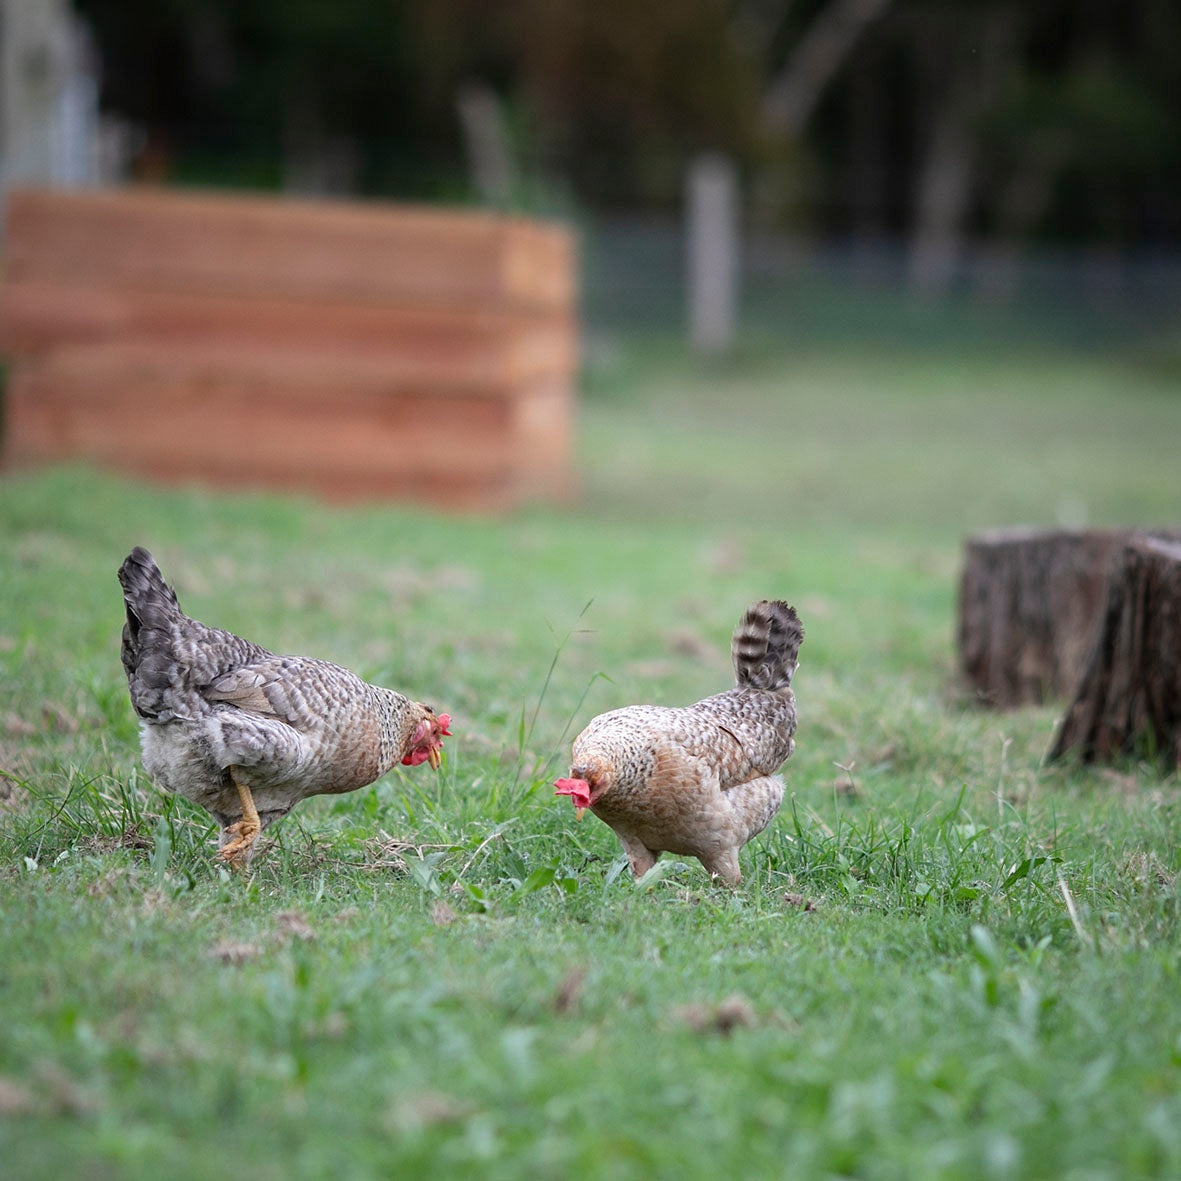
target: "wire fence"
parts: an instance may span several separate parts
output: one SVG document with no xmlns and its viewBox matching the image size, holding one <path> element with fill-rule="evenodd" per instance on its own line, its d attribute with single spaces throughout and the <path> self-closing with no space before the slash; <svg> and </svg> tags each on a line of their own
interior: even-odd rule
<svg viewBox="0 0 1181 1181">
<path fill-rule="evenodd" d="M 1181 254 L 1165 251 L 1119 252 L 1111 249 L 1034 247 L 1012 254 L 982 244 L 968 244 L 956 262 L 946 294 L 936 299 L 912 293 L 907 242 L 896 239 L 825 241 L 767 234 L 749 234 L 743 242 L 739 288 L 740 339 L 774 338 L 810 347 L 884 341 L 953 348 L 967 337 L 984 333 L 1024 343 L 1042 342 L 1091 350 L 1154 342 L 1161 352 L 1175 351 L 1181 374 Z M 589 336 L 644 333 L 688 333 L 686 235 L 676 218 L 588 218 L 581 226 L 583 323 Z"/>
</svg>

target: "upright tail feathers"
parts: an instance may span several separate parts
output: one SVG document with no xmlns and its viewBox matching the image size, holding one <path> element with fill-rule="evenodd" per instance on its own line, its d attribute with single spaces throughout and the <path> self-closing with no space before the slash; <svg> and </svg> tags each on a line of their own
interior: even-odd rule
<svg viewBox="0 0 1181 1181">
<path fill-rule="evenodd" d="M 167 639 L 171 623 L 182 614 L 176 595 L 166 582 L 150 553 L 137 545 L 119 569 L 118 576 L 123 592 L 127 619 L 122 636 L 122 662 L 129 679 L 133 704 L 140 716 L 153 716 L 158 708 L 152 691 L 167 683 L 167 664 L 172 660 Z"/>
<path fill-rule="evenodd" d="M 127 627 L 132 644 L 137 644 L 142 627 L 154 628 L 166 620 L 174 618 L 181 610 L 175 593 L 167 584 L 152 555 L 144 548 L 136 546 L 123 563 L 118 573 L 127 612 Z"/>
<path fill-rule="evenodd" d="M 788 688 L 797 665 L 798 651 L 804 637 L 804 631 L 794 608 L 785 602 L 764 600 L 749 607 L 732 635 L 732 655 L 738 686 L 762 690 L 776 691 Z"/>
</svg>

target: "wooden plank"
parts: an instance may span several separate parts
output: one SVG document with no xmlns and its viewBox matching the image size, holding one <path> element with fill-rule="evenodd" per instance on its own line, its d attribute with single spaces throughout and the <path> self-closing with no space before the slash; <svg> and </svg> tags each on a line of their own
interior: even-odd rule
<svg viewBox="0 0 1181 1181">
<path fill-rule="evenodd" d="M 569 388 L 543 384 L 516 399 L 470 396 L 428 400 L 412 395 L 374 398 L 372 387 L 342 386 L 301 402 L 293 413 L 288 389 L 253 385 L 231 374 L 212 381 L 206 376 L 145 370 L 100 372 L 25 363 L 14 367 L 9 380 L 3 462 L 8 467 L 83 458 L 120 471 L 176 482 L 197 479 L 224 486 L 297 488 L 343 498 L 391 495 L 442 504 L 499 506 L 544 496 L 569 496 L 573 489 L 569 457 Z M 439 492 L 448 483 L 455 484 L 455 498 Z"/>
<path fill-rule="evenodd" d="M 461 398 L 434 404 L 409 396 L 377 404 L 364 389 L 358 398 L 347 386 L 333 399 L 289 414 L 280 390 L 268 400 L 243 383 L 125 378 L 107 395 L 63 385 L 57 375 L 18 365 L 10 381 L 4 465 L 21 466 L 80 457 L 126 472 L 174 473 L 179 478 L 238 469 L 236 484 L 262 485 L 284 475 L 281 485 L 331 491 L 335 481 L 345 490 L 364 485 L 390 487 L 400 479 L 487 479 L 516 496 L 567 495 L 572 487 L 561 407 L 569 396 L 560 390 L 543 390 L 521 399 L 531 407 L 531 420 L 523 430 L 517 405 L 497 399 Z"/>
<path fill-rule="evenodd" d="M 469 365 L 448 367 L 444 357 L 430 355 L 402 357 L 269 346 L 245 346 L 233 343 L 176 344 L 132 339 L 59 348 L 30 362 L 76 386 L 77 397 L 117 397 L 119 384 L 130 374 L 140 380 L 156 374 L 163 382 L 176 375 L 213 384 L 242 382 L 292 408 L 334 397 L 334 390 L 346 387 L 382 401 L 404 394 L 432 401 L 482 395 L 512 401 L 523 387 L 526 366 L 510 353 L 500 367 Z"/>
<path fill-rule="evenodd" d="M 57 407 L 43 407 L 27 412 L 24 435 L 13 438 L 12 463 L 53 462 L 79 457 L 121 470 L 140 470 L 145 464 L 162 470 L 200 472 L 233 468 L 263 484 L 262 474 L 287 472 L 295 482 L 322 483 L 336 478 L 381 477 L 394 472 L 407 478 L 461 475 L 493 478 L 511 487 L 515 482 L 508 439 L 489 437 L 460 439 L 444 447 L 427 432 L 413 432 L 393 437 L 363 422 L 335 422 L 333 431 L 324 430 L 326 424 L 260 424 L 245 416 L 212 425 L 207 418 L 187 415 L 166 420 L 150 413 L 132 423 L 114 423 L 93 413 L 60 415 Z"/>
<path fill-rule="evenodd" d="M 385 468 L 395 463 L 413 471 L 445 470 L 458 465 L 474 472 L 508 474 L 513 470 L 513 444 L 510 408 L 502 399 L 467 396 L 432 402 L 410 395 L 376 400 L 364 389 L 357 398 L 347 385 L 292 414 L 281 389 L 263 391 L 233 374 L 211 382 L 199 374 L 124 371 L 110 382 L 78 370 L 68 375 L 55 366 L 19 366 L 11 378 L 9 450 L 23 459 L 80 456 L 119 463 L 129 452 L 149 452 L 160 460 L 179 463 L 188 457 L 215 456 L 237 463 L 285 463 L 295 469 L 327 472 Z"/>
<path fill-rule="evenodd" d="M 43 439 L 31 437 L 38 424 L 29 418 L 17 434 L 6 434 L 2 466 L 9 470 L 82 459 L 130 476 L 142 476 L 164 484 L 195 484 L 219 488 L 276 489 L 314 493 L 337 500 L 394 498 L 447 507 L 496 511 L 520 502 L 514 481 L 500 466 L 484 471 L 477 464 L 424 466 L 421 462 L 388 462 L 381 466 L 294 465 L 288 456 L 255 455 L 248 464 L 229 456 L 190 449 L 168 454 L 152 449 L 118 448 L 115 454 L 90 454 L 71 445 L 62 451 L 59 438 L 46 447 Z"/>
<path fill-rule="evenodd" d="M 513 449 L 518 460 L 514 468 L 516 487 L 523 498 L 568 500 L 575 494 L 577 482 L 572 460 L 572 428 L 574 395 L 571 385 L 564 381 L 541 382 L 523 392 L 512 406 Z"/>
<path fill-rule="evenodd" d="M 505 387 L 547 375 L 569 374 L 575 366 L 575 328 L 570 317 L 462 312 L 349 302 L 235 298 L 41 281 L 8 282 L 0 292 L 0 345 L 16 355 L 37 355 L 59 346 L 98 342 L 122 342 L 133 348 L 208 349 L 228 359 L 231 346 L 256 353 L 253 365 L 271 349 L 278 368 L 304 365 L 308 357 L 339 355 L 380 368 L 396 381 Z"/>
<path fill-rule="evenodd" d="M 573 311 L 573 240 L 564 228 L 491 213 L 444 211 L 395 205 L 313 201 L 278 201 L 273 198 L 130 188 L 86 191 L 14 190 L 9 197 L 6 269 L 11 280 L 53 279 L 227 295 L 370 300 L 460 307 Z"/>
<path fill-rule="evenodd" d="M 353 417 L 302 418 L 279 422 L 244 411 L 220 419 L 199 410 L 165 416 L 152 406 L 132 420 L 116 419 L 95 407 L 82 411 L 45 400 L 24 410 L 20 430 L 12 432 L 11 447 L 15 461 L 58 460 L 78 456 L 119 466 L 147 455 L 154 463 L 200 467 L 212 461 L 322 475 L 383 472 L 390 468 L 421 474 L 458 470 L 510 479 L 514 472 L 513 450 L 508 436 L 467 432 L 441 437 L 428 428 L 391 429 L 388 425 Z"/>
</svg>

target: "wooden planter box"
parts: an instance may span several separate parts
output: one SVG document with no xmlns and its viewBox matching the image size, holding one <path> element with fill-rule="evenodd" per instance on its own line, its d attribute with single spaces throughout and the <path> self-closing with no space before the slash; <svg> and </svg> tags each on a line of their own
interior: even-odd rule
<svg viewBox="0 0 1181 1181">
<path fill-rule="evenodd" d="M 576 349 L 572 242 L 563 229 L 489 214 L 127 190 L 70 193 L 25 190 L 10 196 L 0 339 L 10 357 L 3 462 L 15 466 L 83 457 L 136 475 L 225 485 L 306 489 L 339 498 L 398 497 L 457 507 L 502 508 L 532 498 L 568 495 Z"/>
</svg>

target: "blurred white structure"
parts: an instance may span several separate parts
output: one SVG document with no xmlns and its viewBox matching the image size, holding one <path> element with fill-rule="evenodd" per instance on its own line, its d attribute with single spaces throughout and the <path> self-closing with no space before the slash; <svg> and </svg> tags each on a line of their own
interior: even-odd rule
<svg viewBox="0 0 1181 1181">
<path fill-rule="evenodd" d="M 732 345 L 735 331 L 739 280 L 740 240 L 736 173 L 732 162 L 722 155 L 712 153 L 699 156 L 690 165 L 687 180 L 687 265 L 690 335 L 693 348 L 702 353 L 713 354 L 725 352 Z"/>
<path fill-rule="evenodd" d="M 457 97 L 457 107 L 474 186 L 482 198 L 494 207 L 506 206 L 513 193 L 513 169 L 501 103 L 495 92 L 483 83 L 473 82 L 461 87 Z"/>
<path fill-rule="evenodd" d="M 0 198 L 15 184 L 43 184 L 58 187 L 73 187 L 114 182 L 124 175 L 132 146 L 132 133 L 124 122 L 100 116 L 98 109 L 99 63 L 89 30 L 65 0 L 0 0 Z"/>
</svg>

